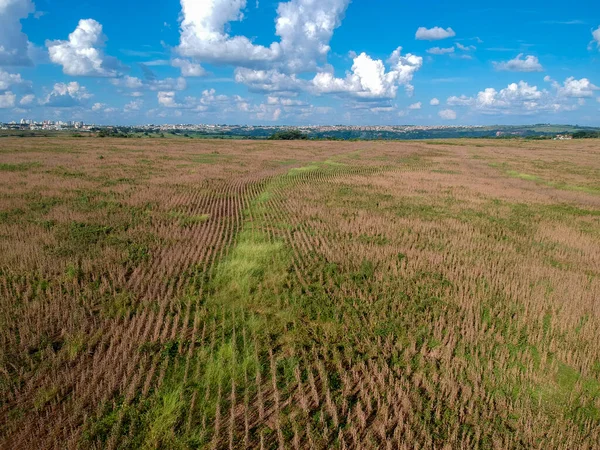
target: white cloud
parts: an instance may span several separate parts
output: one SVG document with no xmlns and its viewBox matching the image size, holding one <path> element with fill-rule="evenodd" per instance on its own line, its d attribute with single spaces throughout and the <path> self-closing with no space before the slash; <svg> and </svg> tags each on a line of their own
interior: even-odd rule
<svg viewBox="0 0 600 450">
<path fill-rule="evenodd" d="M 280 105 L 288 108 L 293 107 L 297 107 L 310 106 L 305 102 L 300 100 L 296 100 L 292 99 L 273 96 L 267 96 L 267 105 Z"/>
<path fill-rule="evenodd" d="M 157 98 L 159 105 L 169 108 L 177 108 L 182 107 L 175 100 L 175 92 L 173 91 L 164 92 L 160 90 L 157 94 Z"/>
<path fill-rule="evenodd" d="M 489 88 L 479 92 L 475 100 L 475 104 L 477 108 L 482 110 L 497 111 L 503 110 L 512 111 L 519 109 L 532 110 L 537 110 L 540 105 L 539 101 L 547 94 L 542 91 L 538 90 L 537 86 L 531 86 L 523 80 L 518 83 L 512 83 L 505 88 L 498 92 L 493 88 Z"/>
<path fill-rule="evenodd" d="M 179 58 L 176 58 L 171 61 L 171 65 L 174 67 L 180 68 L 182 77 L 200 77 L 206 75 L 207 73 L 206 71 L 200 64 L 194 63 L 188 60 Z"/>
<path fill-rule="evenodd" d="M 24 106 L 32 104 L 35 99 L 35 95 L 31 94 L 27 94 L 22 97 L 19 103 Z"/>
<path fill-rule="evenodd" d="M 372 99 L 395 98 L 397 93 L 398 86 L 404 85 L 410 95 L 413 89 L 410 83 L 414 75 L 422 66 L 422 58 L 411 54 L 401 57 L 401 47 L 393 52 L 388 61 L 391 66 L 391 70 L 387 72 L 382 60 L 374 60 L 363 52 L 355 58 L 351 73 L 347 74 L 345 78 L 335 78 L 333 74 L 328 72 L 318 73 L 312 80 L 314 93 L 345 93 L 362 99 Z"/>
<path fill-rule="evenodd" d="M 284 61 L 284 65 L 290 72 L 295 73 L 308 70 L 313 70 L 319 61 L 324 61 L 330 50 L 329 44 L 335 29 L 340 25 L 350 0 L 292 0 L 285 3 L 280 3 L 277 10 L 278 16 L 276 20 L 276 35 L 281 38 L 280 47 Z"/>
<path fill-rule="evenodd" d="M 15 94 L 10 91 L 7 91 L 2 94 L 0 94 L 0 109 L 11 108 L 15 106 L 16 96 Z"/>
<path fill-rule="evenodd" d="M 68 75 L 77 76 L 115 77 L 119 75 L 121 68 L 120 63 L 114 58 L 105 55 L 102 48 L 105 44 L 106 38 L 102 32 L 102 25 L 93 19 L 82 19 L 76 28 L 69 36 L 68 40 L 45 41 L 52 62 L 63 66 L 63 72 Z"/>
<path fill-rule="evenodd" d="M 280 37 L 280 42 L 272 42 L 269 47 L 253 44 L 246 36 L 230 36 L 226 30 L 226 26 L 229 22 L 242 20 L 247 0 L 213 0 L 201 2 L 194 0 L 181 0 L 182 12 L 179 52 L 182 56 L 196 57 L 204 61 L 217 64 L 230 64 L 246 67 L 264 66 L 265 62 L 272 62 L 271 68 L 275 68 L 292 73 L 315 69 L 319 61 L 324 61 L 330 49 L 329 44 L 334 31 L 340 24 L 350 0 L 292 0 L 278 5 L 275 34 Z"/>
<path fill-rule="evenodd" d="M 379 106 L 375 107 L 369 108 L 369 112 L 370 111 L 374 113 L 388 113 L 394 111 L 395 108 L 391 106 Z"/>
<path fill-rule="evenodd" d="M 143 89 L 149 89 L 155 91 L 184 90 L 187 88 L 187 83 L 184 77 L 159 79 L 152 79 L 145 81 L 139 78 L 130 76 L 124 76 L 122 77 L 110 79 L 112 85 L 137 91 L 128 95 L 136 97 L 143 95 L 142 93 L 136 90 Z"/>
<path fill-rule="evenodd" d="M 257 106 L 250 107 L 250 110 L 254 117 L 259 120 L 276 121 L 280 119 L 282 115 L 282 111 L 281 108 L 271 105 L 261 104 Z"/>
<path fill-rule="evenodd" d="M 256 70 L 244 68 L 237 68 L 235 71 L 235 81 L 247 85 L 250 90 L 260 92 L 297 92 L 307 88 L 308 82 L 298 78 L 294 75 L 289 75 L 282 73 L 277 70 Z"/>
<path fill-rule="evenodd" d="M 432 98 L 430 101 L 430 105 L 434 106 L 438 106 L 440 103 L 439 99 L 435 98 Z"/>
<path fill-rule="evenodd" d="M 364 53 L 360 55 L 349 53 L 353 58 L 352 68 L 344 77 L 336 78 L 333 68 L 327 64 L 327 57 L 330 51 L 330 42 L 336 28 L 340 25 L 350 0 L 291 0 L 279 3 L 275 20 L 275 33 L 279 40 L 266 45 L 257 45 L 245 36 L 232 34 L 228 23 L 243 20 L 247 0 L 208 0 L 201 2 L 194 0 L 180 0 L 182 8 L 180 28 L 180 43 L 176 50 L 181 56 L 208 63 L 226 65 L 235 65 L 235 81 L 246 85 L 250 91 L 265 93 L 278 96 L 296 96 L 300 91 L 319 95 L 327 93 L 345 95 L 365 100 L 396 98 L 398 86 L 404 86 L 408 94 L 412 94 L 413 88 L 411 82 L 415 72 L 422 66 L 422 58 L 411 54 L 402 57 L 399 47 L 388 60 L 389 65 Z M 172 65 L 181 67 L 183 76 L 191 75 L 192 71 L 187 71 L 188 59 L 179 59 L 172 60 Z M 298 77 L 300 73 L 317 72 L 311 79 Z M 201 66 L 194 67 L 196 76 L 204 72 Z M 156 90 L 169 93 L 175 89 L 161 88 Z"/>
<path fill-rule="evenodd" d="M 56 83 L 51 91 L 41 103 L 42 105 L 54 107 L 70 107 L 81 106 L 84 101 L 92 97 L 92 95 L 88 93 L 85 87 L 81 86 L 76 82 L 71 82 L 69 83 Z"/>
<path fill-rule="evenodd" d="M 124 112 L 128 112 L 139 111 L 143 105 L 143 100 L 139 99 L 138 100 L 134 100 L 128 103 L 124 106 Z"/>
<path fill-rule="evenodd" d="M 91 107 L 92 111 L 96 112 L 104 108 L 105 108 L 106 105 L 103 103 L 96 103 Z"/>
<path fill-rule="evenodd" d="M 457 48 L 463 51 L 472 51 L 476 50 L 476 47 L 472 45 L 466 46 L 462 45 L 462 44 L 457 42 L 456 45 Z"/>
<path fill-rule="evenodd" d="M 187 86 L 186 80 L 182 76 L 177 78 L 167 78 L 160 80 L 153 80 L 148 82 L 148 86 L 151 90 L 155 91 L 176 90 L 185 90 Z"/>
<path fill-rule="evenodd" d="M 589 79 L 585 78 L 578 80 L 573 77 L 569 77 L 564 81 L 562 85 L 553 81 L 552 84 L 557 90 L 560 96 L 574 98 L 589 98 L 594 96 L 594 91 L 600 90 L 600 88 L 591 83 Z"/>
<path fill-rule="evenodd" d="M 212 111 L 222 113 L 237 110 L 250 110 L 250 107 L 241 96 L 236 96 L 218 95 L 213 88 L 208 90 L 204 90 L 199 98 L 190 96 L 181 99 L 177 98 L 177 93 L 174 91 L 161 91 L 157 93 L 157 99 L 160 106 L 171 109 L 186 109 L 198 112 L 205 112 Z"/>
<path fill-rule="evenodd" d="M 421 109 L 422 105 L 422 103 L 420 102 L 419 102 L 411 104 L 408 108 L 411 110 L 417 110 Z"/>
<path fill-rule="evenodd" d="M 453 37 L 457 34 L 450 28 L 444 29 L 440 27 L 436 27 L 429 29 L 423 27 L 419 27 L 414 37 L 418 40 L 429 40 L 429 41 L 446 39 L 447 38 Z"/>
<path fill-rule="evenodd" d="M 167 66 L 171 65 L 171 61 L 164 59 L 157 59 L 155 60 L 147 61 L 143 63 L 146 66 Z"/>
<path fill-rule="evenodd" d="M 437 55 L 443 55 L 445 54 L 454 53 L 455 49 L 454 47 L 444 48 L 436 47 L 434 47 L 427 50 L 427 53 Z"/>
<path fill-rule="evenodd" d="M 450 109 L 446 109 L 438 112 L 439 117 L 440 117 L 445 120 L 454 120 L 458 117 L 455 111 Z"/>
<path fill-rule="evenodd" d="M 600 25 L 597 29 L 592 31 L 593 40 L 592 41 L 590 44 L 590 46 L 595 43 L 598 49 L 600 50 Z"/>
<path fill-rule="evenodd" d="M 22 32 L 21 19 L 25 18 L 35 11 L 34 5 L 31 0 L 0 0 L 0 66 L 23 66 L 33 64 L 29 55 L 29 50 L 31 46 L 26 35 Z"/>
<path fill-rule="evenodd" d="M 124 77 L 111 79 L 110 82 L 114 85 L 118 87 L 125 87 L 131 89 L 140 89 L 143 85 L 143 81 L 137 77 L 125 76 Z"/>
<path fill-rule="evenodd" d="M 551 112 L 572 111 L 583 105 L 581 99 L 588 97 L 594 97 L 594 91 L 600 90 L 585 78 L 578 80 L 572 77 L 566 79 L 564 83 L 560 84 L 546 77 L 546 81 L 551 81 L 554 91 L 542 90 L 523 81 L 510 84 L 505 88 L 499 91 L 494 88 L 488 88 L 481 91 L 474 97 L 468 97 L 463 95 L 459 97 L 455 96 L 448 98 L 447 105 L 469 107 L 477 112 L 485 114 L 520 115 L 534 115 L 543 112 Z"/>
<path fill-rule="evenodd" d="M 453 96 L 448 98 L 446 103 L 450 106 L 468 106 L 473 104 L 474 103 L 474 99 L 463 95 L 459 97 Z"/>
<path fill-rule="evenodd" d="M 181 0 L 182 16 L 179 51 L 182 55 L 197 57 L 207 62 L 216 63 L 240 64 L 252 61 L 266 61 L 275 59 L 279 50 L 279 44 L 274 44 L 269 48 L 253 44 L 246 36 L 236 36 L 232 37 L 224 30 L 229 22 L 243 20 L 242 10 L 246 7 L 246 0 L 211 0 L 200 2 L 193 0 Z"/>
<path fill-rule="evenodd" d="M 539 61 L 537 57 L 530 55 L 526 56 L 525 59 L 522 59 L 523 55 L 522 53 L 515 58 L 511 60 L 504 62 L 494 62 L 495 70 L 503 71 L 526 72 L 539 72 L 543 71 L 543 68 Z"/>
<path fill-rule="evenodd" d="M 14 73 L 16 74 L 6 72 L 0 69 L 0 91 L 8 90 L 11 86 L 18 85 L 27 84 L 26 80 L 23 80 L 20 74 Z M 2 1 L 4 0 L 0 0 L 0 2 Z"/>
</svg>

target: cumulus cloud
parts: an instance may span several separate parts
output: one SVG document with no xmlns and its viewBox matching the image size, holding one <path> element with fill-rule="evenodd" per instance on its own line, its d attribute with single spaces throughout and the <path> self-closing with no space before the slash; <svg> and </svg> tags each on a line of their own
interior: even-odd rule
<svg viewBox="0 0 600 450">
<path fill-rule="evenodd" d="M 120 78 L 114 78 L 110 80 L 111 84 L 112 84 L 118 87 L 125 87 L 131 89 L 137 89 L 142 88 L 144 84 L 142 80 L 136 77 L 125 76 Z"/>
<path fill-rule="evenodd" d="M 272 96 L 268 96 L 267 100 L 267 104 L 272 105 L 280 105 L 288 108 L 293 107 L 298 107 L 309 106 L 306 102 L 300 100 L 296 100 L 289 98 Z"/>
<path fill-rule="evenodd" d="M 561 85 L 546 76 L 545 80 L 552 83 L 553 91 L 538 88 L 523 81 L 509 84 L 506 88 L 499 90 L 490 87 L 483 90 L 473 97 L 463 95 L 459 97 L 454 96 L 447 99 L 448 106 L 456 106 L 469 107 L 475 111 L 485 114 L 520 115 L 532 115 L 544 112 L 551 112 L 572 111 L 583 105 L 582 99 L 594 96 L 594 92 L 600 89 L 585 78 L 578 80 L 573 77 L 567 78 Z"/>
<path fill-rule="evenodd" d="M 449 109 L 445 109 L 438 112 L 439 117 L 440 117 L 445 120 L 455 120 L 457 117 L 457 113 L 453 110 Z"/>
<path fill-rule="evenodd" d="M 177 109 L 186 109 L 201 113 L 209 111 L 223 113 L 238 110 L 250 111 L 250 105 L 246 103 L 242 97 L 236 95 L 230 96 L 217 94 L 214 89 L 208 89 L 203 91 L 200 97 L 187 96 L 181 99 L 175 91 L 161 91 L 157 92 L 157 97 L 158 103 L 162 108 Z"/>
<path fill-rule="evenodd" d="M 590 48 L 594 43 L 596 45 L 599 50 L 600 50 L 600 25 L 597 29 L 592 31 L 593 40 L 592 41 L 590 44 Z"/>
<path fill-rule="evenodd" d="M 472 51 L 476 50 L 476 47 L 472 45 L 467 46 L 463 45 L 462 44 L 457 42 L 456 45 L 457 48 L 463 51 Z"/>
<path fill-rule="evenodd" d="M 514 83 L 510 84 L 505 88 L 499 91 L 493 88 L 488 88 L 483 91 L 479 92 L 475 100 L 476 107 L 484 112 L 524 113 L 538 111 L 541 109 L 547 109 L 548 106 L 552 106 L 541 101 L 548 97 L 547 91 L 540 91 L 536 86 L 532 86 L 522 80 L 518 83 Z"/>
<path fill-rule="evenodd" d="M 319 95 L 327 93 L 346 95 L 365 100 L 395 98 L 399 86 L 403 86 L 410 95 L 413 90 L 411 83 L 414 74 L 422 65 L 422 58 L 411 54 L 402 57 L 398 48 L 388 60 L 388 67 L 380 60 L 372 58 L 365 53 L 358 55 L 352 52 L 353 65 L 344 78 L 337 78 L 331 66 L 327 65 L 327 56 L 330 51 L 330 42 L 335 30 L 341 23 L 350 0 L 291 0 L 279 3 L 275 20 L 275 33 L 279 40 L 268 45 L 257 45 L 245 36 L 238 36 L 230 32 L 229 23 L 243 20 L 247 0 L 209 0 L 199 3 L 195 0 L 180 0 L 182 8 L 179 45 L 176 50 L 181 56 L 208 63 L 235 66 L 235 81 L 246 85 L 250 91 L 265 93 L 277 96 L 294 96 L 301 92 L 307 92 Z M 177 58 L 172 61 L 172 65 L 182 68 L 182 76 L 201 75 L 205 70 L 187 59 Z M 307 72 L 317 72 L 312 79 L 297 76 Z M 174 89 L 156 89 L 165 93 Z"/>
<path fill-rule="evenodd" d="M 11 86 L 27 84 L 31 84 L 23 80 L 20 74 L 14 73 L 16 74 L 6 72 L 0 69 L 0 91 L 8 90 Z"/>
<path fill-rule="evenodd" d="M 143 89 L 148 89 L 154 91 L 185 90 L 187 86 L 187 83 L 184 77 L 159 79 L 152 77 L 148 80 L 143 80 L 137 77 L 124 76 L 122 77 L 110 79 L 111 84 L 117 87 L 135 90 L 130 95 L 136 97 L 143 95 L 143 94 L 137 90 Z"/>
<path fill-rule="evenodd" d="M 165 90 L 185 90 L 187 86 L 186 80 L 182 76 L 177 78 L 167 78 L 159 80 L 154 80 L 148 83 L 149 89 L 154 91 Z"/>
<path fill-rule="evenodd" d="M 27 36 L 22 32 L 21 20 L 27 17 L 36 10 L 31 0 L 0 0 L 0 66 L 24 66 L 33 64 L 29 55 L 29 49 L 32 47 L 28 40 Z"/>
<path fill-rule="evenodd" d="M 244 68 L 237 68 L 235 71 L 235 81 L 247 85 L 251 91 L 260 92 L 296 93 L 307 88 L 308 84 L 306 81 L 298 78 L 294 75 L 285 74 L 275 69 L 267 70 L 256 70 Z"/>
<path fill-rule="evenodd" d="M 231 64 L 244 67 L 261 68 L 267 62 L 274 63 L 270 66 L 286 72 L 293 73 L 315 69 L 318 62 L 323 61 L 330 50 L 329 43 L 334 31 L 340 24 L 350 0 L 292 0 L 278 5 L 275 32 L 281 41 L 271 43 L 268 47 L 253 44 L 246 36 L 230 36 L 225 27 L 229 22 L 243 20 L 243 10 L 246 6 L 246 0 L 213 0 L 206 2 L 198 2 L 194 0 L 181 0 L 182 16 L 180 35 L 180 44 L 177 49 L 181 55 L 191 57 L 215 64 Z"/>
<path fill-rule="evenodd" d="M 29 105 L 33 103 L 35 99 L 35 95 L 31 94 L 27 94 L 22 97 L 19 103 L 20 105 L 25 106 Z"/>
<path fill-rule="evenodd" d="M 463 95 L 459 97 L 455 96 L 449 97 L 447 100 L 447 104 L 450 106 L 468 106 L 473 104 L 474 103 L 474 99 L 473 98 Z"/>
<path fill-rule="evenodd" d="M 91 107 L 92 111 L 96 112 L 101 110 L 107 106 L 103 103 L 96 103 Z"/>
<path fill-rule="evenodd" d="M 201 2 L 193 0 L 181 0 L 182 14 L 179 51 L 182 55 L 197 57 L 207 62 L 216 63 L 241 64 L 253 61 L 266 61 L 275 59 L 279 51 L 279 44 L 272 44 L 271 48 L 253 44 L 246 36 L 230 36 L 225 29 L 229 22 L 243 20 L 242 10 L 246 7 L 246 0 L 213 0 Z"/>
<path fill-rule="evenodd" d="M 372 112 L 377 114 L 382 113 L 388 113 L 394 111 L 395 108 L 391 106 L 375 106 L 367 109 Z"/>
<path fill-rule="evenodd" d="M 419 102 L 411 104 L 408 108 L 411 110 L 417 110 L 421 109 L 422 105 L 422 103 L 420 102 Z"/>
<path fill-rule="evenodd" d="M 128 103 L 124 106 L 124 112 L 130 112 L 139 111 L 143 105 L 143 100 L 139 99 L 138 100 L 134 100 Z"/>
<path fill-rule="evenodd" d="M 200 77 L 206 75 L 207 73 L 206 71 L 200 64 L 194 63 L 188 60 L 179 58 L 176 58 L 171 61 L 171 65 L 174 67 L 180 68 L 182 77 Z"/>
<path fill-rule="evenodd" d="M 72 82 L 68 83 L 56 83 L 53 88 L 53 90 L 41 101 L 41 105 L 55 107 L 71 107 L 80 106 L 88 99 L 92 97 L 92 95 L 88 93 L 85 87 L 81 86 L 76 82 Z"/>
<path fill-rule="evenodd" d="M 432 98 L 430 101 L 430 105 L 434 106 L 438 106 L 440 103 L 439 99 L 435 98 Z"/>
<path fill-rule="evenodd" d="M 419 27 L 414 37 L 418 40 L 427 40 L 431 41 L 436 40 L 442 40 L 448 38 L 453 37 L 457 34 L 450 28 L 444 29 L 440 27 L 436 27 L 429 29 L 423 27 Z"/>
<path fill-rule="evenodd" d="M 546 80 L 552 82 L 553 87 L 555 87 L 560 96 L 572 98 L 589 98 L 594 96 L 594 92 L 600 90 L 599 87 L 591 83 L 589 79 L 585 78 L 578 80 L 573 77 L 569 77 L 561 84 L 550 79 Z"/>
<path fill-rule="evenodd" d="M 380 60 L 374 60 L 363 52 L 355 58 L 351 73 L 347 74 L 345 78 L 336 78 L 331 72 L 320 72 L 312 80 L 314 93 L 343 93 L 364 99 L 388 99 L 396 97 L 398 86 L 403 85 L 410 95 L 413 89 L 410 83 L 414 75 L 422 66 L 422 58 L 409 53 L 405 56 L 401 56 L 401 48 L 397 48 L 388 59 L 392 70 L 386 71 L 384 63 Z"/>
<path fill-rule="evenodd" d="M 427 53 L 437 55 L 443 55 L 445 54 L 454 53 L 455 49 L 454 47 L 444 48 L 436 47 L 434 47 L 427 50 Z"/>
<path fill-rule="evenodd" d="M 175 100 L 175 92 L 173 91 L 163 92 L 165 91 L 159 91 L 157 94 L 157 98 L 159 105 L 164 107 L 171 108 L 177 108 L 182 107 Z"/>
<path fill-rule="evenodd" d="M 502 71 L 527 72 L 539 72 L 543 71 L 543 67 L 539 62 L 538 58 L 532 55 L 529 55 L 522 59 L 524 53 L 520 53 L 516 58 L 505 62 L 494 62 L 495 70 Z"/>
<path fill-rule="evenodd" d="M 63 66 L 63 72 L 68 75 L 79 76 L 116 77 L 121 73 L 121 66 L 117 59 L 104 54 L 103 49 L 106 39 L 102 31 L 102 24 L 92 19 L 82 19 L 74 31 L 69 36 L 68 40 L 46 41 L 50 59 L 54 63 Z"/>
<path fill-rule="evenodd" d="M 15 106 L 16 98 L 16 94 L 10 91 L 7 91 L 2 94 L 0 94 L 0 109 L 2 109 L 11 108 Z"/>
<path fill-rule="evenodd" d="M 292 0 L 286 3 L 280 3 L 277 10 L 278 16 L 276 20 L 276 35 L 281 38 L 280 47 L 284 61 L 284 65 L 291 72 L 295 73 L 314 69 L 318 62 L 324 61 L 330 50 L 329 44 L 335 29 L 340 25 L 350 0 Z"/>
</svg>

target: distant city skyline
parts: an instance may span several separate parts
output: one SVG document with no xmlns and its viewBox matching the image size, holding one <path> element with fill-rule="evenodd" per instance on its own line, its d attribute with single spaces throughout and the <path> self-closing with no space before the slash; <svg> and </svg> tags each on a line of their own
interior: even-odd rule
<svg viewBox="0 0 600 450">
<path fill-rule="evenodd" d="M 70 3 L 41 0 L 0 0 L 0 122 L 27 120 L 70 121 L 111 125 L 136 125 L 152 123 L 287 125 L 471 125 L 555 123 L 600 126 L 600 5 L 596 2 L 586 2 L 569 11 L 562 2 L 534 0 L 525 5 L 512 0 L 488 8 L 473 0 L 445 3 L 426 1 L 408 5 L 387 0 L 376 4 L 359 0 L 292 0 L 288 1 L 186 0 Z"/>
</svg>

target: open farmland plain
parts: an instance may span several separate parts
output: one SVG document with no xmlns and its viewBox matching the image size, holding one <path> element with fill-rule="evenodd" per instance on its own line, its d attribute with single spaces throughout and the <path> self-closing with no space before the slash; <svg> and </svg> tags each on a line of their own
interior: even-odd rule
<svg viewBox="0 0 600 450">
<path fill-rule="evenodd" d="M 598 448 L 600 435 L 600 142 L 596 141 L 536 141 L 330 142 L 195 141 L 183 139 L 3 138 L 0 142 L 0 449 L 76 448 L 287 448 L 291 449 L 472 448 Z"/>
</svg>

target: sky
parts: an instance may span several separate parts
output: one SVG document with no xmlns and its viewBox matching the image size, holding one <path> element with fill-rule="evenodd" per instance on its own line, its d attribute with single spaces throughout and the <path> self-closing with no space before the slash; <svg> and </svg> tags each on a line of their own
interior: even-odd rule
<svg viewBox="0 0 600 450">
<path fill-rule="evenodd" d="M 65 2 L 54 0 L 0 0 L 0 120 L 74 120 L 100 124 L 190 123 L 276 125 L 467 125 L 557 123 L 600 126 L 600 1 L 584 0 L 568 8 L 563 1 L 544 0 L 489 2 L 474 1 L 320 0 L 119 0 Z"/>
</svg>

